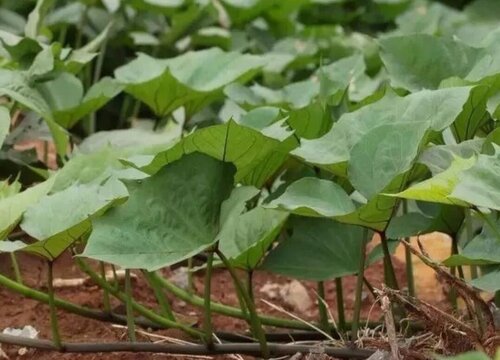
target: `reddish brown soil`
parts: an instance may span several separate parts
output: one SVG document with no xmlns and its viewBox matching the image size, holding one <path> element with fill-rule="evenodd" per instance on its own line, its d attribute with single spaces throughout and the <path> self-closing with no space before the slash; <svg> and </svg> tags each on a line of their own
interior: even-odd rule
<svg viewBox="0 0 500 360">
<path fill-rule="evenodd" d="M 9 327 L 22 327 L 26 325 L 32 325 L 40 332 L 39 337 L 49 339 L 50 333 L 48 314 L 48 306 L 23 297 L 0 287 L 0 330 Z M 60 328 L 64 341 L 126 341 L 126 333 L 124 329 L 114 327 L 110 324 L 88 319 L 58 310 Z M 156 359 L 185 358 L 162 355 L 132 354 L 60 354 L 31 350 L 24 356 L 17 355 L 17 347 L 3 346 L 4 351 L 13 359 L 36 359 L 40 360 L 57 359 L 102 359 L 106 360 L 113 359 L 131 360 L 136 359 Z M 93 308 L 102 309 L 102 291 L 96 286 L 89 286 L 57 289 L 57 296 L 75 303 Z M 45 283 L 45 264 L 37 258 L 20 254 L 19 259 L 25 283 L 36 288 L 43 288 Z M 237 305 L 238 301 L 227 272 L 215 271 L 212 289 L 213 299 L 225 304 Z M 283 284 L 291 280 L 284 277 L 258 272 L 254 277 L 256 303 L 260 313 L 270 314 L 287 317 L 258 300 L 266 297 L 258 290 L 267 282 Z M 83 276 L 69 256 L 63 256 L 55 264 L 55 278 L 77 278 Z M 214 315 L 214 326 L 219 331 L 244 332 L 248 325 L 243 321 L 218 315 Z M 154 308 L 156 304 L 154 296 L 140 276 L 134 284 L 134 296 L 137 301 Z M 343 282 L 346 313 L 348 320 L 352 315 L 355 281 L 355 277 L 346 277 Z M 199 308 L 194 308 L 175 298 L 170 298 L 177 313 L 195 317 L 201 325 L 202 317 Z M 371 308 L 370 320 L 378 321 L 380 314 L 379 306 L 372 306 L 374 299 L 367 293 L 363 305 L 362 316 L 366 320 Z M 383 269 L 380 263 L 367 270 L 366 277 L 374 287 L 380 286 L 383 276 Z M 326 284 L 326 299 L 332 313 L 336 315 L 335 287 L 333 281 Z M 9 258 L 1 254 L 0 259 L 0 273 L 12 276 Z M 396 271 L 399 283 L 404 286 L 405 280 L 404 265 L 395 258 Z M 317 319 L 318 311 L 314 308 L 305 314 L 296 314 L 307 320 Z M 201 294 L 203 287 L 203 273 L 195 276 L 196 291 Z M 171 330 L 163 330 L 156 333 L 179 338 L 185 336 L 177 331 Z M 315 298 L 316 284 L 304 282 L 312 298 Z M 279 301 L 267 299 L 277 305 L 287 307 Z M 113 301 L 113 306 L 119 306 L 118 301 Z M 141 339 L 147 341 L 147 337 Z"/>
</svg>

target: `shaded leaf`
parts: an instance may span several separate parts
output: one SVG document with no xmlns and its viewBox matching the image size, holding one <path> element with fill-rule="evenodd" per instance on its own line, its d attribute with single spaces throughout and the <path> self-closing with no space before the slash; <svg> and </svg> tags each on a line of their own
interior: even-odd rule
<svg viewBox="0 0 500 360">
<path fill-rule="evenodd" d="M 291 237 L 281 242 L 266 258 L 262 268 L 269 271 L 299 279 L 322 281 L 357 273 L 361 252 L 361 248 L 364 241 L 364 231 L 362 227 L 342 224 L 328 219 L 320 219 L 293 217 L 293 233 Z"/>
<path fill-rule="evenodd" d="M 215 240 L 219 225 L 220 207 L 223 200 L 229 196 L 232 182 L 233 167 L 202 154 L 191 154 L 173 162 L 151 177 L 139 182 L 129 182 L 128 187 L 130 195 L 129 200 L 122 206 L 112 209 L 105 215 L 94 222 L 94 228 L 84 252 L 83 256 L 112 263 L 127 268 L 139 268 L 151 271 L 176 263 L 196 254 L 212 244 Z M 143 211 L 146 204 L 149 211 Z"/>
</svg>

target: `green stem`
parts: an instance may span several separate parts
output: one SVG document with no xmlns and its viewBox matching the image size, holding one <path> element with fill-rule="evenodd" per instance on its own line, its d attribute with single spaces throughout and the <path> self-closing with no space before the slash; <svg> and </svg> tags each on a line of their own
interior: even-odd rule
<svg viewBox="0 0 500 360">
<path fill-rule="evenodd" d="M 194 285 L 193 267 L 193 259 L 192 257 L 187 260 L 188 267 L 187 271 L 188 285 L 188 291 L 193 292 L 195 288 Z"/>
<path fill-rule="evenodd" d="M 11 252 L 10 255 L 12 266 L 14 273 L 16 281 L 20 284 L 23 284 L 23 281 L 21 273 L 18 262 L 16 256 L 14 252 Z"/>
<path fill-rule="evenodd" d="M 472 218 L 469 210 L 467 208 L 465 211 L 466 232 L 466 234 L 467 242 L 471 241 L 473 237 L 473 229 Z M 470 266 L 471 278 L 474 279 L 478 277 L 477 267 L 474 264 Z"/>
<path fill-rule="evenodd" d="M 206 264 L 206 270 L 204 288 L 204 320 L 203 325 L 205 336 L 205 341 L 208 348 L 211 349 L 214 347 L 213 336 L 212 314 L 211 311 L 211 284 L 212 280 L 213 260 L 214 256 L 213 249 L 210 249 L 208 253 L 208 258 Z"/>
<path fill-rule="evenodd" d="M 159 315 L 142 305 L 136 302 L 132 298 L 131 302 L 134 310 L 146 318 L 158 324 L 167 328 L 174 328 L 179 329 L 192 336 L 200 338 L 203 338 L 203 333 L 183 324 L 169 320 Z M 105 282 L 80 258 L 76 258 L 77 263 L 81 268 L 91 279 L 95 283 L 100 287 L 105 288 L 115 297 L 124 303 L 126 302 L 126 295 L 116 288 L 112 287 L 109 283 Z"/>
<path fill-rule="evenodd" d="M 43 163 L 48 167 L 49 148 L 49 144 L 48 141 L 44 141 L 43 144 Z"/>
<path fill-rule="evenodd" d="M 118 128 L 120 129 L 126 124 L 127 120 L 127 115 L 132 99 L 129 95 L 125 95 L 120 111 Z"/>
<path fill-rule="evenodd" d="M 66 38 L 68 26 L 65 24 L 64 24 L 60 31 L 58 41 L 64 48 L 65 41 L 66 43 Z"/>
<path fill-rule="evenodd" d="M 154 276 L 156 276 L 162 285 L 169 291 L 178 298 L 194 306 L 200 307 L 204 307 L 204 299 L 181 288 L 176 286 L 164 278 L 155 273 Z M 300 330 L 310 330 L 310 327 L 298 321 L 275 317 L 267 316 L 259 316 L 262 324 L 270 326 L 293 329 Z M 249 316 L 239 308 L 211 301 L 211 311 L 223 315 L 249 321 Z"/>
<path fill-rule="evenodd" d="M 253 270 L 248 270 L 247 273 L 247 289 L 251 300 L 254 301 L 253 281 Z"/>
<path fill-rule="evenodd" d="M 236 288 L 236 292 L 240 293 L 246 304 L 250 317 L 249 325 L 251 326 L 253 334 L 255 335 L 261 346 L 262 358 L 268 359 L 270 356 L 266 338 L 259 318 L 254 303 L 250 298 L 249 294 L 241 283 L 237 276 L 236 272 L 229 261 L 225 256 L 220 250 L 216 249 L 217 254 L 229 272 L 232 278 Z"/>
<path fill-rule="evenodd" d="M 335 278 L 336 293 L 337 303 L 338 323 L 338 327 L 340 331 L 342 331 L 346 329 L 345 311 L 344 306 L 343 286 L 342 279 L 340 276 L 339 278 Z"/>
<path fill-rule="evenodd" d="M 406 276 L 407 280 L 408 292 L 409 296 L 414 297 L 415 297 L 415 290 L 414 277 L 413 268 L 412 255 L 410 249 L 407 247 L 405 247 L 405 254 Z M 408 213 L 408 207 L 407 200 L 404 199 L 402 203 L 403 213 L 403 215 Z M 411 240 L 408 238 L 403 239 L 407 242 Z"/>
<path fill-rule="evenodd" d="M 366 248 L 368 233 L 368 231 L 365 227 L 363 234 L 363 239 L 360 251 L 360 259 L 359 261 L 357 277 L 355 293 L 355 300 L 353 318 L 351 330 L 353 339 L 357 337 L 359 326 L 361 310 L 362 300 L 362 292 L 364 275 L 366 256 Z"/>
<path fill-rule="evenodd" d="M 494 295 L 494 302 L 497 307 L 500 307 L 500 291 L 496 291 Z"/>
<path fill-rule="evenodd" d="M 105 312 L 111 313 L 111 309 L 109 293 L 106 289 L 103 289 L 103 303 Z M 104 281 L 108 281 L 106 279 L 106 276 L 104 262 L 100 261 L 100 268 L 101 276 Z"/>
<path fill-rule="evenodd" d="M 133 299 L 131 281 L 130 274 L 130 270 L 126 268 L 125 273 L 125 286 L 126 304 L 126 308 L 127 330 L 129 339 L 132 343 L 136 341 L 135 329 L 135 325 L 133 311 L 133 307 L 132 303 Z"/>
<path fill-rule="evenodd" d="M 328 332 L 330 328 L 328 316 L 328 312 L 327 308 L 325 304 L 326 300 L 325 299 L 325 291 L 324 282 L 320 280 L 317 284 L 318 288 L 318 308 L 320 320 L 321 328 L 326 332 Z"/>
<path fill-rule="evenodd" d="M 465 221 L 466 239 L 468 244 L 472 240 L 473 236 L 473 227 L 471 213 L 469 209 L 465 209 Z M 483 334 L 486 328 L 485 318 L 484 320 L 483 314 L 478 304 L 474 301 L 474 311 L 476 315 L 478 326 L 481 331 L 481 334 Z M 471 278 L 474 279 L 478 277 L 477 268 L 475 265 L 470 266 Z M 458 244 L 456 244 L 456 250 L 458 255 Z M 472 318 L 473 318 L 473 314 L 470 314 Z M 463 271 L 462 274 L 463 277 Z"/>
<path fill-rule="evenodd" d="M 153 290 L 159 306 L 161 311 L 161 315 L 168 319 L 172 321 L 176 321 L 175 317 L 170 304 L 164 293 L 160 283 L 158 282 L 157 278 L 153 276 L 151 272 L 143 271 L 143 273 L 149 285 Z"/>
<path fill-rule="evenodd" d="M 51 328 L 52 340 L 54 344 L 58 349 L 62 349 L 57 317 L 57 311 L 55 303 L 54 291 L 53 286 L 53 262 L 49 260 L 48 265 L 48 270 L 47 285 L 49 301 L 50 317 L 50 322 Z"/>
<path fill-rule="evenodd" d="M 116 271 L 116 267 L 113 265 L 111 265 L 113 274 L 114 284 L 114 288 L 118 290 L 119 288 L 119 281 L 118 276 Z"/>
<path fill-rule="evenodd" d="M 78 24 L 76 36 L 74 49 L 77 49 L 81 47 L 83 40 L 83 28 L 85 24 L 86 19 L 88 10 L 88 7 L 85 7 L 84 12 L 83 10 L 82 16 Z"/>
<path fill-rule="evenodd" d="M 384 264 L 387 271 L 387 275 L 386 282 L 388 286 L 395 290 L 399 290 L 399 288 L 392 261 L 391 256 L 388 245 L 388 241 L 384 231 L 379 233 L 381 239 L 381 243 L 384 255 Z"/>
</svg>

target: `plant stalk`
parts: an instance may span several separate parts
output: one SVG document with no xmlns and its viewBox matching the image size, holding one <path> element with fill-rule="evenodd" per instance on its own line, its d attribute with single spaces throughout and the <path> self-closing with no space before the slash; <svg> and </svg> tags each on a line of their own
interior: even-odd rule
<svg viewBox="0 0 500 360">
<path fill-rule="evenodd" d="M 204 320 L 203 325 L 205 336 L 205 342 L 208 349 L 213 349 L 214 345 L 213 328 L 212 322 L 211 301 L 211 286 L 212 278 L 213 262 L 214 256 L 213 249 L 210 249 L 208 253 L 208 258 L 206 264 L 206 268 L 204 288 Z"/>
<path fill-rule="evenodd" d="M 103 291 L 103 304 L 105 312 L 109 313 L 111 312 L 111 308 L 110 301 L 109 293 L 106 289 L 102 289 Z M 105 267 L 104 262 L 100 261 L 100 268 L 101 276 L 104 281 L 108 281 L 106 279 Z"/>
<path fill-rule="evenodd" d="M 11 252 L 10 255 L 12 266 L 14 273 L 15 278 L 16 280 L 19 284 L 23 284 L 23 281 L 22 276 L 17 258 L 14 252 Z"/>
<path fill-rule="evenodd" d="M 232 278 L 237 292 L 241 294 L 242 298 L 243 298 L 249 313 L 250 319 L 249 323 L 252 329 L 252 332 L 259 342 L 261 346 L 262 356 L 263 358 L 268 359 L 270 356 L 269 350 L 267 345 L 267 341 L 259 318 L 254 304 L 245 288 L 241 283 L 237 276 L 236 272 L 229 261 L 219 249 L 215 249 L 218 256 L 224 264 L 229 272 Z"/>
<path fill-rule="evenodd" d="M 388 241 L 385 232 L 378 232 L 381 239 L 381 243 L 384 255 L 384 265 L 387 272 L 387 276 L 386 281 L 387 285 L 393 289 L 399 290 L 399 288 L 392 261 L 391 256 L 388 245 Z"/>
<path fill-rule="evenodd" d="M 326 303 L 325 296 L 325 291 L 324 282 L 322 281 L 318 281 L 317 285 L 318 291 L 318 308 L 321 327 L 325 332 L 329 332 L 330 328 L 328 316 L 328 312 L 327 308 L 325 304 Z"/>
<path fill-rule="evenodd" d="M 160 314 L 166 318 L 172 321 L 176 321 L 175 316 L 172 310 L 170 303 L 164 293 L 163 290 L 156 277 L 152 276 L 152 273 L 144 270 L 143 273 L 149 285 L 153 290 L 155 294 L 156 299 L 160 308 Z"/>
<path fill-rule="evenodd" d="M 251 300 L 254 301 L 253 281 L 253 270 L 248 270 L 247 273 L 247 289 Z"/>
<path fill-rule="evenodd" d="M 355 293 L 355 300 L 353 318 L 351 330 L 351 335 L 355 340 L 358 334 L 362 301 L 362 293 L 364 274 L 366 258 L 366 246 L 368 239 L 368 229 L 364 227 L 363 235 L 363 239 L 360 251 L 360 259 L 359 261 L 357 277 Z"/>
<path fill-rule="evenodd" d="M 50 318 L 51 332 L 52 336 L 52 340 L 56 348 L 60 349 L 62 348 L 60 335 L 57 317 L 57 311 L 55 303 L 54 291 L 53 286 L 53 262 L 49 260 L 48 264 L 47 281 L 47 287 L 49 299 Z"/>
<path fill-rule="evenodd" d="M 188 326 L 165 318 L 157 314 L 151 310 L 131 299 L 130 298 L 133 310 L 137 312 L 146 318 L 154 322 L 167 328 L 177 328 L 192 336 L 203 339 L 203 333 Z M 92 280 L 95 283 L 99 286 L 108 290 L 110 294 L 111 294 L 124 303 L 128 300 L 125 294 L 116 288 L 112 287 L 109 283 L 105 282 L 80 258 L 76 258 L 77 263 L 81 268 Z"/>
<path fill-rule="evenodd" d="M 415 289 L 414 278 L 413 267 L 412 256 L 411 252 L 409 248 L 405 247 L 405 259 L 406 273 L 408 292 L 409 296 L 414 297 L 415 297 Z M 402 204 L 403 214 L 407 214 L 408 212 L 408 204 L 406 199 L 403 199 Z M 411 240 L 408 238 L 403 239 L 407 242 Z"/>
<path fill-rule="evenodd" d="M 471 213 L 469 209 L 465 209 L 465 224 L 466 236 L 467 242 L 471 241 L 473 237 L 473 227 Z M 483 335 L 486 328 L 486 323 L 481 310 L 478 304 L 474 301 L 474 311 L 476 315 L 477 319 L 477 323 L 480 330 Z M 477 273 L 477 267 L 474 265 L 470 266 L 471 277 L 472 279 L 477 278 L 478 274 Z M 458 244 L 455 244 L 457 253 L 458 255 Z M 470 314 L 471 317 L 474 318 L 474 314 Z M 463 271 L 462 274 L 463 277 Z"/>
<path fill-rule="evenodd" d="M 344 307 L 343 285 L 342 279 L 342 277 L 335 278 L 336 296 L 337 302 L 338 324 L 339 331 L 343 331 L 346 330 L 345 310 Z"/>
<path fill-rule="evenodd" d="M 130 270 L 126 268 L 125 273 L 125 284 L 126 306 L 127 330 L 130 342 L 136 342 L 135 328 L 135 324 L 134 320 L 132 300 L 133 299 L 131 282 L 130 275 Z"/>
<path fill-rule="evenodd" d="M 188 266 L 187 272 L 188 282 L 188 291 L 194 293 L 194 288 L 195 290 L 194 284 L 193 267 L 193 258 L 191 257 L 187 260 Z"/>
</svg>

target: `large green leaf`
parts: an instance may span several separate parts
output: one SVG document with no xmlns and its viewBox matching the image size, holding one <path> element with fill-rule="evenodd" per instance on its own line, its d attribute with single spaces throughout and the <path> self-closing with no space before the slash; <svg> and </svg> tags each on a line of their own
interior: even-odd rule
<svg viewBox="0 0 500 360">
<path fill-rule="evenodd" d="M 388 186 L 396 176 L 402 175 L 411 169 L 417 156 L 427 130 L 429 125 L 424 121 L 420 122 L 404 123 L 393 123 L 376 127 L 366 133 L 352 149 L 351 154 L 351 158 L 348 169 L 348 176 L 353 186 L 369 200 Z M 385 137 L 391 141 L 381 141 Z"/>
<path fill-rule="evenodd" d="M 291 237 L 281 242 L 277 248 L 271 251 L 264 261 L 263 269 L 291 277 L 309 280 L 323 281 L 356 273 L 358 269 L 362 245 L 364 241 L 364 232 L 362 227 L 342 224 L 328 219 L 319 219 L 296 217 L 293 221 L 293 233 Z"/>
<path fill-rule="evenodd" d="M 141 53 L 136 59 L 115 71 L 115 76 L 125 87 L 125 91 L 147 104 L 159 116 L 166 116 L 179 107 L 184 106 L 189 117 L 206 105 L 217 99 L 222 97 L 222 91 L 225 86 L 235 81 L 244 81 L 250 79 L 259 69 L 263 64 L 263 60 L 257 56 L 241 54 L 236 52 L 224 52 L 216 48 L 186 53 L 175 58 L 167 59 L 156 59 Z"/>
<path fill-rule="evenodd" d="M 283 163 L 289 152 L 296 145 L 295 141 L 283 122 L 274 124 L 259 131 L 253 129 L 249 127 L 240 125 L 231 120 L 227 123 L 200 129 L 185 137 L 167 150 L 161 152 L 154 156 L 142 156 L 130 158 L 126 162 L 131 164 L 150 174 L 155 173 L 164 166 L 186 154 L 201 152 L 220 160 L 233 163 L 237 169 L 235 181 L 260 187 Z"/>
<path fill-rule="evenodd" d="M 301 146 L 291 153 L 310 163 L 317 165 L 344 176 L 348 173 L 346 163 L 351 159 L 351 152 L 354 147 L 370 130 L 384 125 L 399 124 L 412 124 L 416 122 L 427 122 L 429 130 L 441 131 L 450 125 L 463 112 L 463 106 L 469 98 L 471 87 L 459 87 L 431 91 L 425 90 L 403 97 L 398 97 L 389 91 L 382 100 L 363 107 L 356 111 L 343 115 L 327 134 L 320 138 L 313 140 L 301 140 Z"/>
<path fill-rule="evenodd" d="M 453 77 L 476 82 L 500 74 L 500 63 L 497 59 L 500 52 L 500 48 L 494 38 L 488 39 L 477 47 L 467 45 L 458 39 L 442 38 L 426 34 L 411 34 L 409 35 L 388 37 L 380 40 L 382 60 L 390 75 L 392 83 L 395 87 L 400 87 L 412 91 L 416 91 L 424 89 L 437 89 L 443 81 Z"/>
<path fill-rule="evenodd" d="M 27 209 L 20 227 L 28 234 L 39 241 L 27 246 L 21 250 L 42 256 L 50 260 L 56 259 L 61 253 L 91 230 L 91 220 L 102 213 L 110 207 L 124 200 L 128 194 L 124 185 L 116 179 L 111 179 L 102 185 L 96 184 L 74 185 L 60 192 L 44 197 L 37 203 Z"/>
<path fill-rule="evenodd" d="M 390 75 L 393 86 L 402 88 L 412 91 L 418 91 L 424 89 L 437 89 L 442 80 L 452 77 L 465 78 L 482 55 L 481 51 L 451 39 L 441 38 L 425 34 L 413 34 L 384 38 L 380 40 L 381 50 L 381 57 Z"/>
<path fill-rule="evenodd" d="M 214 242 L 219 226 L 220 208 L 223 200 L 229 196 L 235 168 L 202 154 L 191 154 L 173 162 L 151 177 L 141 181 L 128 183 L 130 198 L 124 205 L 114 208 L 93 223 L 94 228 L 84 252 L 84 256 L 112 263 L 127 268 L 139 268 L 151 271 L 173 264 L 196 254 Z"/>
<path fill-rule="evenodd" d="M 38 201 L 51 190 L 55 180 L 55 177 L 51 177 L 46 181 L 17 194 L 0 200 L 0 240 L 5 238 L 15 227 L 21 219 L 28 207 Z"/>
</svg>

